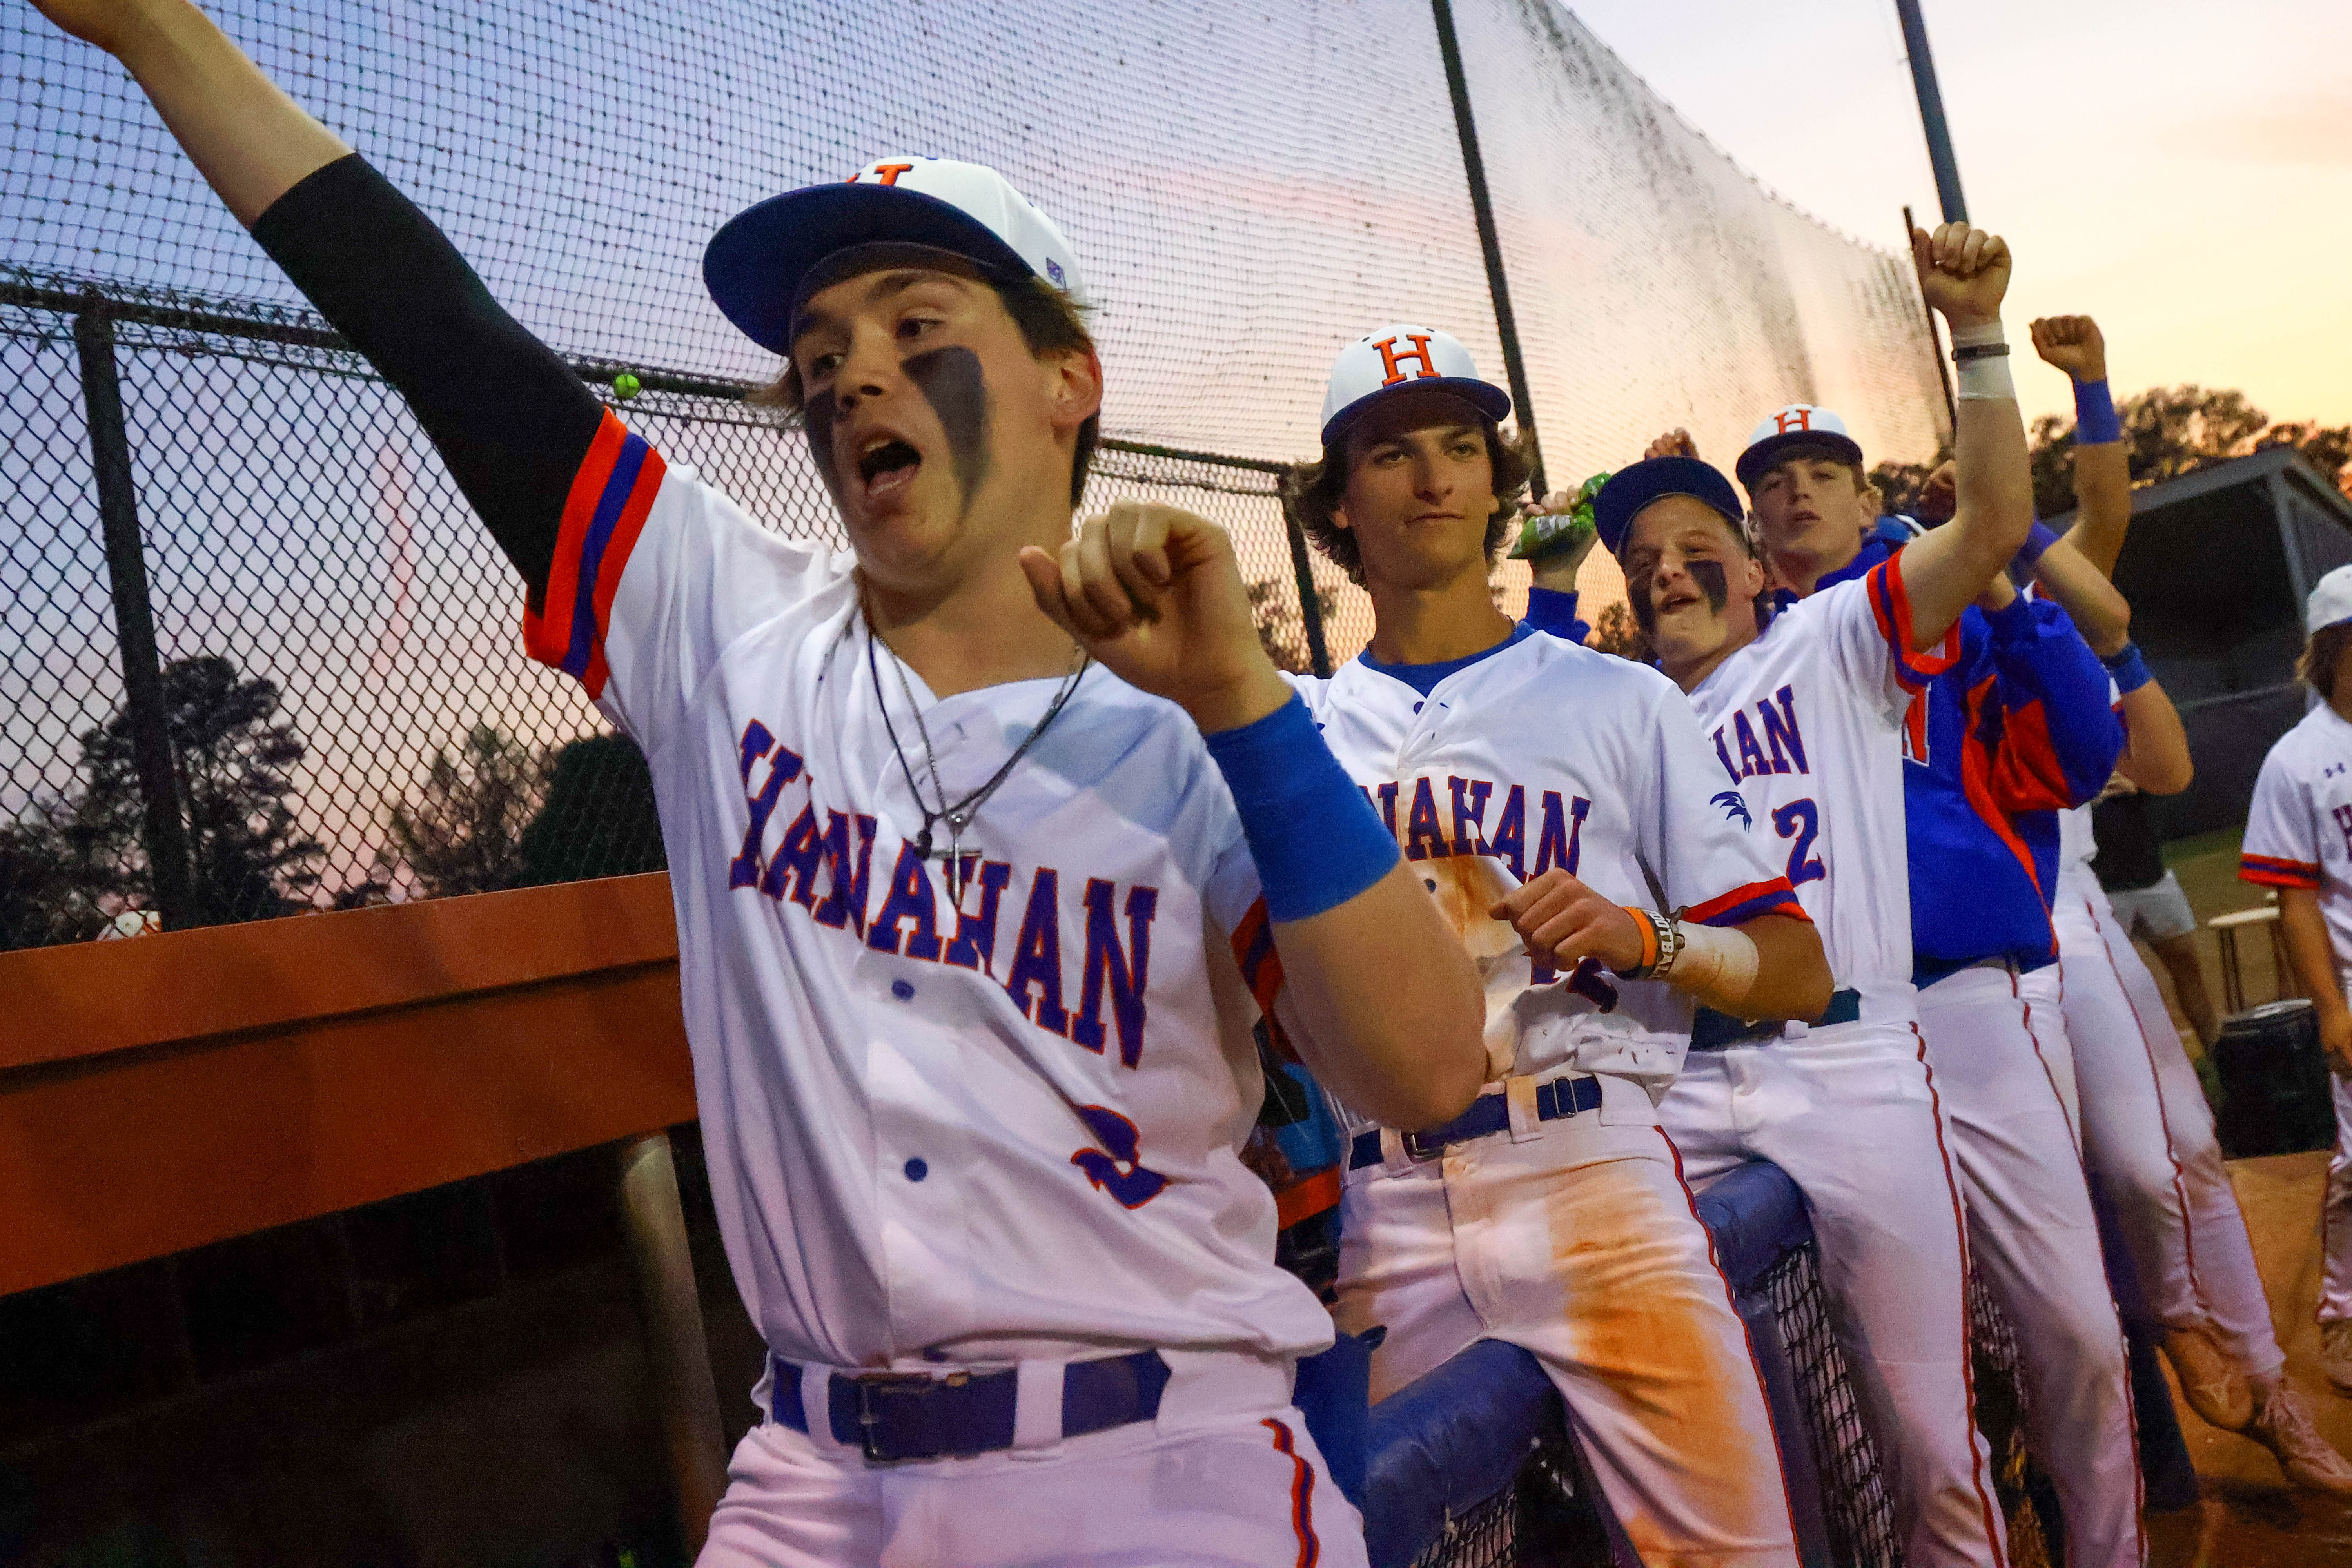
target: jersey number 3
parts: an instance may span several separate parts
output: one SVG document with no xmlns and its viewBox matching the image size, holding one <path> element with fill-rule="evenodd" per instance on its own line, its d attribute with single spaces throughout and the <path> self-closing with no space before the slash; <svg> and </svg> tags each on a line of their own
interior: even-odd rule
<svg viewBox="0 0 2352 1568">
<path fill-rule="evenodd" d="M 1792 888 L 1826 878 L 1825 867 L 1820 858 L 1812 853 L 1819 830 L 1818 810 L 1814 799 L 1803 798 L 1784 805 L 1772 811 L 1772 820 L 1780 837 L 1794 840 L 1787 865 L 1786 878 Z"/>
</svg>

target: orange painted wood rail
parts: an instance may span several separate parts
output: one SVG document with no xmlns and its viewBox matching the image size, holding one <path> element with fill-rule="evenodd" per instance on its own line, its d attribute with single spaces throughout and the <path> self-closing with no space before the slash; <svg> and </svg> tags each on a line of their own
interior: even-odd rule
<svg viewBox="0 0 2352 1568">
<path fill-rule="evenodd" d="M 697 1114 L 677 987 L 677 940 L 667 875 L 654 874 L 0 954 L 0 1294 L 7 1294 L 684 1122 Z"/>
</svg>

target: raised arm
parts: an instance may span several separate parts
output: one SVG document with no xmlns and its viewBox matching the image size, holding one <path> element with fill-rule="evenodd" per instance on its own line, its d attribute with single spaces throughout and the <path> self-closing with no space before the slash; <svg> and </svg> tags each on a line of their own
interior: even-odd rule
<svg viewBox="0 0 2352 1568">
<path fill-rule="evenodd" d="M 2187 788 L 2193 779 L 2193 763 L 2183 722 L 2162 686 L 2152 679 L 2146 679 L 2122 696 L 2117 710 L 2125 730 L 2125 747 L 2116 763 L 2117 771 L 2145 793 L 2158 795 L 2175 795 Z"/>
<path fill-rule="evenodd" d="M 1199 726 L 1232 794 L 1262 885 L 1283 981 L 1301 1031 L 1294 1041 L 1317 1079 L 1356 1111 L 1400 1130 L 1433 1126 L 1461 1113 L 1485 1079 L 1485 997 L 1475 965 L 1364 797 L 1331 756 L 1301 701 L 1282 680 L 1259 640 L 1228 535 L 1211 522 L 1169 506 L 1126 502 L 1084 523 L 1058 558 L 1033 545 L 1020 558 L 1039 606 L 1129 684 L 1181 705 Z"/>
<path fill-rule="evenodd" d="M 184 0 L 34 0 L 63 29 L 114 54 L 138 81 L 201 173 L 292 280 L 406 398 L 461 489 L 537 597 L 543 590 L 569 487 L 603 417 L 601 405 L 563 363 L 504 312 L 438 229 L 341 140 L 289 100 L 197 8 Z"/>
<path fill-rule="evenodd" d="M 2102 576 L 2111 578 L 2133 515 L 2126 451 L 2109 388 L 2103 335 L 2093 319 L 2084 315 L 2038 319 L 2030 327 L 2035 349 L 2044 362 L 2066 373 L 2073 383 L 2076 410 L 2073 484 L 2077 508 L 2074 522 L 2063 536 L 2064 542 Z"/>
<path fill-rule="evenodd" d="M 2025 434 L 2002 342 L 2000 310 L 2011 268 L 2009 252 L 2000 237 L 1960 224 L 1946 224 L 1930 235 L 1915 229 L 1912 241 L 1923 294 L 1950 328 L 1959 371 L 1954 441 L 1956 504 L 1952 521 L 1905 546 L 1902 576 L 1910 605 L 1915 653 L 1932 649 L 2024 543 L 2032 521 L 2032 483 Z"/>
</svg>

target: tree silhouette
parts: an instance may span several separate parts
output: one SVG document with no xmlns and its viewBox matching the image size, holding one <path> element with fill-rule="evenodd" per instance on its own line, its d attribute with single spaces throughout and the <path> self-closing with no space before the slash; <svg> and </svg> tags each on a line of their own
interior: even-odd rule
<svg viewBox="0 0 2352 1568">
<path fill-rule="evenodd" d="M 1277 668 L 1294 674 L 1312 674 L 1311 657 L 1300 612 L 1287 600 L 1286 584 L 1271 578 L 1248 581 L 1245 590 L 1263 647 Z M 1326 627 L 1338 611 L 1338 595 L 1332 589 L 1318 584 L 1316 595 L 1318 613 Z"/>
<path fill-rule="evenodd" d="M 107 925 L 110 915 L 100 900 L 113 884 L 115 868 L 91 863 L 92 840 L 75 832 L 75 810 L 70 804 L 51 800 L 35 803 L 16 822 L 0 826 L 0 951 L 91 940 Z"/>
<path fill-rule="evenodd" d="M 2131 479 L 2136 486 L 2158 483 L 2276 446 L 2291 446 L 2328 480 L 2352 495 L 2346 465 L 2352 457 L 2352 426 L 2326 427 L 2305 422 L 2273 422 L 2241 391 L 2185 385 L 2152 389 L 2121 400 L 2117 405 Z M 2047 414 L 2035 419 L 2030 432 L 2036 508 L 2045 518 L 2073 510 L 2072 472 L 2074 421 Z"/>
<path fill-rule="evenodd" d="M 310 906 L 324 848 L 295 819 L 296 788 L 289 773 L 307 753 L 294 726 L 279 719 L 279 688 L 267 679 L 244 677 L 226 658 L 208 655 L 172 661 L 160 672 L 176 793 L 189 852 L 190 905 L 184 925 L 210 925 L 275 917 Z M 132 726 L 127 708 L 80 735 L 84 780 L 79 795 L 38 801 L 0 830 L 0 946 L 16 947 L 87 939 L 124 908 L 154 910 L 155 891 L 144 840 L 146 803 L 133 763 Z"/>
<path fill-rule="evenodd" d="M 383 858 L 392 868 L 406 867 L 427 896 L 447 896 L 495 890 L 521 886 L 527 876 L 522 837 L 547 789 L 550 768 L 544 756 L 492 724 L 475 724 L 454 756 L 446 747 L 436 752 L 418 795 L 392 808 Z"/>
<path fill-rule="evenodd" d="M 571 742 L 555 754 L 542 805 L 520 836 L 523 883 L 536 885 L 660 870 L 667 867 L 649 771 L 639 749 L 624 736 L 601 736 Z"/>
</svg>

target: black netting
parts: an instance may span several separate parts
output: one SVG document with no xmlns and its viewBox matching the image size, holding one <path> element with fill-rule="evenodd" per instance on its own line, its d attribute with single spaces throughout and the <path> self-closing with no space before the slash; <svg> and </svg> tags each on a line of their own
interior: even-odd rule
<svg viewBox="0 0 2352 1568">
<path fill-rule="evenodd" d="M 1760 1283 L 1772 1302 L 1822 1484 L 1823 1510 L 1833 1561 L 1843 1568 L 1899 1568 L 1904 1557 L 1875 1445 L 1864 1426 L 1850 1369 L 1832 1323 L 1828 1298 L 1821 1279 L 1817 1247 L 1810 1245 L 1789 1253 Z"/>
<path fill-rule="evenodd" d="M 730 1 L 680 9 L 551 0 L 505 6 L 228 0 L 214 11 L 261 65 L 423 203 L 526 323 L 604 380 L 626 366 L 647 384 L 625 416 L 783 531 L 830 537 L 835 521 L 798 449 L 735 395 L 773 363 L 727 328 L 699 288 L 699 249 L 717 223 L 756 198 L 901 151 L 965 156 L 1000 166 L 1070 232 L 1098 303 L 1111 437 L 1087 502 L 1148 494 L 1199 509 L 1234 529 L 1270 647 L 1292 668 L 1352 657 L 1370 637 L 1369 601 L 1318 556 L 1301 573 L 1275 503 L 1273 464 L 1311 452 L 1328 357 L 1346 337 L 1404 315 L 1456 331 L 1499 379 L 1503 366 L 1431 9 L 1418 0 L 1328 5 L 917 5 L 850 14 Z M 318 329 L 287 283 L 211 195 L 121 69 L 21 6 L 0 13 L 0 68 L 13 101 L 0 165 L 0 491 L 10 522 L 0 550 L 0 946 L 78 939 L 159 900 L 148 838 L 179 819 L 189 919 L 242 919 L 299 908 L 633 869 L 658 864 L 641 765 L 566 684 L 520 656 L 514 584 L 395 398 Z M 1551 0 L 1460 0 L 1454 11 L 1553 483 L 1627 460 L 1657 426 L 1685 423 L 1721 458 L 1763 408 L 1799 395 L 1837 402 L 1883 457 L 1920 458 L 1934 446 L 1937 402 L 1915 298 L 1900 263 L 1780 205 L 1681 122 Z M 102 506 L 74 323 L 107 318 L 128 473 Z M 145 575 L 152 614 L 118 616 L 113 580 Z M 1598 555 L 1584 574 L 1596 608 L 1622 588 Z M 126 693 L 120 618 L 148 694 Z M 1522 603 L 1524 570 L 1504 570 L 1503 603 Z"/>
</svg>

